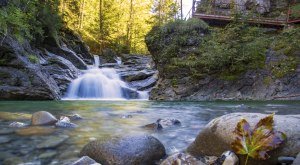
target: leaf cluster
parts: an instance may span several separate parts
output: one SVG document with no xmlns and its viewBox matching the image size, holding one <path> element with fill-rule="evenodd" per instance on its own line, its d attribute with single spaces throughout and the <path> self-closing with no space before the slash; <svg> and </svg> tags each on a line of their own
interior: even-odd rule
<svg viewBox="0 0 300 165">
<path fill-rule="evenodd" d="M 269 158 L 269 155 L 266 153 L 277 148 L 286 140 L 286 136 L 284 133 L 274 130 L 274 114 L 272 114 L 260 120 L 253 129 L 251 129 L 250 124 L 244 119 L 240 120 L 237 124 L 236 128 L 234 131 L 236 138 L 231 144 L 232 148 L 235 153 L 243 155 L 247 155 L 247 158 L 245 164 L 247 164 L 248 158 L 249 157 L 256 159 L 260 159 L 264 160 Z"/>
</svg>

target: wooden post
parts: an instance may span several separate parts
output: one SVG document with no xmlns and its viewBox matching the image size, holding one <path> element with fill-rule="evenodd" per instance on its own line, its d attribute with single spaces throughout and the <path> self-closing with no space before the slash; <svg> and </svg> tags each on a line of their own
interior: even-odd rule
<svg viewBox="0 0 300 165">
<path fill-rule="evenodd" d="M 194 17 L 195 13 L 195 0 L 193 0 L 192 9 L 192 17 Z"/>
</svg>

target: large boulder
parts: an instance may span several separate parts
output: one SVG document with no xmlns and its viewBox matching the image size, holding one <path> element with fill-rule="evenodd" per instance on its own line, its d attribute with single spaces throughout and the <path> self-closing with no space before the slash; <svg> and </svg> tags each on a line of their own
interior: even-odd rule
<svg viewBox="0 0 300 165">
<path fill-rule="evenodd" d="M 113 138 L 108 141 L 102 140 L 93 141 L 87 144 L 81 151 L 80 156 L 88 156 L 98 162 L 104 165 L 108 165 L 112 164 L 117 165 L 136 165 L 141 164 L 145 165 L 149 164 L 154 164 L 155 161 L 159 160 L 165 156 L 165 149 L 161 142 L 152 136 L 143 135 L 145 136 L 124 137 L 120 138 Z"/>
<path fill-rule="evenodd" d="M 31 123 L 33 125 L 49 125 L 54 124 L 58 121 L 51 113 L 44 111 L 40 111 L 38 112 L 34 112 L 36 113 L 32 114 Z"/>
<path fill-rule="evenodd" d="M 253 113 L 233 113 L 226 115 L 222 116 L 213 120 L 209 123 L 206 126 L 198 135 L 194 142 L 188 147 L 187 151 L 194 156 L 209 155 L 219 155 L 223 152 L 231 149 L 231 144 L 234 140 L 236 136 L 233 132 L 238 122 L 243 118 L 247 120 L 252 128 L 253 128 L 258 121 L 266 116 L 265 114 Z M 270 159 L 263 161 L 259 161 L 252 159 L 248 160 L 248 165 L 255 164 L 276 164 L 279 156 L 288 156 L 295 157 L 300 151 L 300 125 L 299 127 L 300 119 L 300 115 L 274 115 L 275 126 L 276 130 L 284 132 L 287 136 L 287 141 L 277 149 L 269 152 Z M 245 164 L 245 157 L 239 155 L 240 161 L 241 164 Z"/>
</svg>

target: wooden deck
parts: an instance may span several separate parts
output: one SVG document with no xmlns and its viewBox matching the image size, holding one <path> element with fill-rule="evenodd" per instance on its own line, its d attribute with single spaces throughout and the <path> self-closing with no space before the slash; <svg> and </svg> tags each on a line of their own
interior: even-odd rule
<svg viewBox="0 0 300 165">
<path fill-rule="evenodd" d="M 287 18 L 280 18 L 282 19 L 276 18 L 270 18 L 257 15 L 247 19 L 246 22 L 253 24 L 259 24 L 263 26 L 283 27 L 290 24 L 296 24 L 300 23 L 300 18 L 295 19 L 290 17 L 292 13 L 291 14 L 290 6 L 287 12 L 286 17 Z M 211 23 L 212 22 L 216 24 L 219 23 L 230 22 L 235 19 L 234 18 L 234 17 L 229 15 L 225 15 L 222 13 L 215 12 L 218 10 L 213 8 L 211 12 L 210 13 L 206 12 L 207 13 L 201 13 L 197 12 L 197 2 L 200 2 L 194 0 L 193 4 L 192 13 L 192 17 L 194 18 L 198 18 Z"/>
</svg>

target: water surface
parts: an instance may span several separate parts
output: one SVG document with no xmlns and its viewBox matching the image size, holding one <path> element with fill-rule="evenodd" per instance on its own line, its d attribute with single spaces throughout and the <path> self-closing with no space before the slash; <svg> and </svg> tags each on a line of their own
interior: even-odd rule
<svg viewBox="0 0 300 165">
<path fill-rule="evenodd" d="M 144 134 L 150 134 L 158 138 L 165 146 L 168 154 L 183 150 L 190 144 L 205 125 L 211 120 L 222 115 L 235 112 L 245 112 L 274 113 L 283 115 L 290 114 L 300 114 L 300 101 L 276 102 L 164 102 L 142 101 L 24 101 L 20 102 L 12 101 L 2 101 L 0 104 L 0 112 L 6 112 L 27 113 L 31 114 L 37 111 L 47 111 L 58 117 L 62 115 L 67 115 L 76 113 L 81 115 L 85 119 L 74 122 L 80 126 L 75 129 L 57 129 L 52 135 L 42 136 L 22 136 L 14 134 L 4 135 L 0 136 L 11 139 L 9 142 L 0 144 L 0 164 L 8 157 L 16 157 L 24 162 L 32 162 L 36 164 L 63 164 L 75 159 L 83 146 L 92 140 L 109 138 L 113 136 L 120 136 Z M 182 126 L 169 128 L 159 132 L 146 130 L 140 127 L 153 122 L 160 118 L 173 118 L 181 120 Z M 69 135 L 68 139 L 60 145 L 56 147 L 48 149 L 38 149 L 35 147 L 48 139 L 62 135 Z M 8 129 L 8 125 L 13 121 L 0 120 L 0 129 Z M 50 158 L 43 158 L 42 153 L 51 153 Z M 29 123 L 29 120 L 23 121 Z"/>
</svg>

